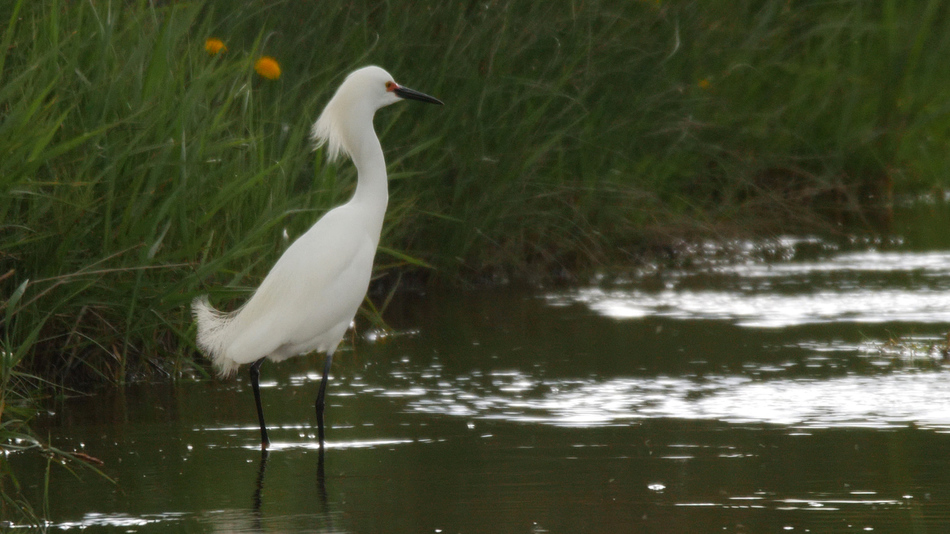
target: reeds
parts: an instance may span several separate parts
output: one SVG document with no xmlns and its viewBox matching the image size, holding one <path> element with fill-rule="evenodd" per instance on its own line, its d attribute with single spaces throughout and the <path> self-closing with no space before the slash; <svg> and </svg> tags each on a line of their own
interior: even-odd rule
<svg viewBox="0 0 950 534">
<path fill-rule="evenodd" d="M 0 5 L 0 293 L 2 297 L 4 376 L 35 375 L 56 384 L 121 383 L 141 375 L 204 376 L 205 363 L 196 360 L 188 301 L 205 291 L 226 307 L 238 305 L 292 239 L 353 190 L 353 167 L 326 164 L 306 139 L 310 124 L 346 72 L 368 62 L 383 65 L 402 82 L 444 99 L 441 110 L 401 105 L 381 112 L 376 124 L 389 158 L 392 199 L 378 262 L 380 273 L 426 265 L 440 279 L 501 279 L 626 261 L 650 235 L 687 233 L 725 224 L 761 231 L 819 216 L 824 209 L 888 200 L 891 189 L 943 185 L 950 169 L 947 69 L 942 65 L 950 46 L 948 9 L 942 2 L 655 2 L 651 1 L 414 3 L 202 1 L 189 2 L 18 0 Z M 269 80 L 255 73 L 255 62 L 265 54 L 279 62 L 279 76 Z M 226 46 L 210 54 L 209 37 Z"/>
</svg>

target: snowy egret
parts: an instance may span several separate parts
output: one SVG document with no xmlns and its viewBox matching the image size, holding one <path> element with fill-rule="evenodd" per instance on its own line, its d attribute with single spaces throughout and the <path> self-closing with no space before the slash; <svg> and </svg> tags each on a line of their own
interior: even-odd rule
<svg viewBox="0 0 950 534">
<path fill-rule="evenodd" d="M 285 251 L 248 301 L 239 309 L 230 313 L 221 312 L 211 306 L 206 296 L 194 299 L 191 307 L 198 326 L 197 345 L 209 357 L 222 378 L 233 375 L 241 364 L 250 364 L 250 376 L 261 430 L 262 448 L 266 449 L 269 444 L 260 398 L 259 369 L 265 359 L 278 361 L 315 351 L 326 353 L 321 382 L 315 404 L 321 451 L 324 443 L 324 399 L 333 355 L 350 325 L 367 292 L 388 199 L 387 174 L 383 151 L 373 127 L 373 117 L 377 110 L 405 98 L 442 105 L 438 99 L 400 85 L 382 68 L 370 66 L 355 70 L 345 79 L 312 128 L 312 137 L 317 147 L 326 146 L 329 160 L 335 160 L 341 153 L 350 156 L 357 169 L 358 179 L 355 192 L 348 202 L 329 211 Z"/>
</svg>

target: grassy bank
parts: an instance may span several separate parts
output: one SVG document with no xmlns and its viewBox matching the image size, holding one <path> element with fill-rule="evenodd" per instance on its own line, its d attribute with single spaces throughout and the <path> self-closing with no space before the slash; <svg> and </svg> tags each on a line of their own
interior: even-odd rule
<svg viewBox="0 0 950 534">
<path fill-rule="evenodd" d="M 0 282 L 4 395 L 36 376 L 56 384 L 119 383 L 144 375 L 203 375 L 204 363 L 195 361 L 188 303 L 195 295 L 211 291 L 216 302 L 231 307 L 245 298 L 292 238 L 352 191 L 355 174 L 350 165 L 328 165 L 308 148 L 308 128 L 346 71 L 369 62 L 383 65 L 402 82 L 446 100 L 441 110 L 404 104 L 382 111 L 376 121 L 390 164 L 392 201 L 378 261 L 380 274 L 428 265 L 433 279 L 500 279 L 628 261 L 644 244 L 727 226 L 755 233 L 793 227 L 843 209 L 887 200 L 892 191 L 943 186 L 950 173 L 948 138 L 950 19 L 945 2 L 666 2 L 481 2 L 441 4 L 273 1 L 184 2 L 23 0 L 0 5 Z M 254 61 L 266 53 L 281 62 L 281 78 L 271 81 L 254 73 Z M 220 38 L 228 48 L 212 56 L 204 47 L 206 38 Z"/>
</svg>

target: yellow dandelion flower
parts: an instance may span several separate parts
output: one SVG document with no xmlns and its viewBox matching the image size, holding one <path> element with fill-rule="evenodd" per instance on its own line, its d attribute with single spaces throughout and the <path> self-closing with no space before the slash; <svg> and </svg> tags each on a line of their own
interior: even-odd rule
<svg viewBox="0 0 950 534">
<path fill-rule="evenodd" d="M 711 83 L 709 79 L 710 78 L 704 78 L 698 82 L 698 87 L 702 89 L 707 89 L 710 87 Z"/>
<path fill-rule="evenodd" d="M 205 49 L 209 55 L 213 56 L 216 55 L 220 52 L 227 51 L 227 48 L 224 43 L 220 39 L 214 38 L 208 38 L 205 43 Z"/>
<path fill-rule="evenodd" d="M 273 58 L 269 56 L 263 56 L 256 61 L 254 67 L 257 73 L 263 77 L 272 80 L 279 78 L 281 74 L 281 70 L 277 61 Z"/>
</svg>

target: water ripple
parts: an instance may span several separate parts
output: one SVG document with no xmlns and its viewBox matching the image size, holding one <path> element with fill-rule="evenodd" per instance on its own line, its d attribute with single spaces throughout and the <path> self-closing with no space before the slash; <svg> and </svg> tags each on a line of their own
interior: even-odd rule
<svg viewBox="0 0 950 534">
<path fill-rule="evenodd" d="M 950 432 L 950 371 L 936 372 L 900 372 L 882 376 L 847 376 L 830 379 L 793 379 L 759 380 L 744 376 L 717 376 L 700 379 L 679 377 L 627 378 L 556 381 L 537 379 L 521 374 L 510 376 L 508 384 L 518 384 L 513 388 L 500 385 L 477 391 L 459 388 L 430 390 L 429 394 L 408 403 L 409 411 L 480 419 L 579 427 L 626 425 L 653 418 L 699 419 L 744 424 L 770 424 L 810 429 L 844 427 L 856 427 L 886 429 L 911 425 Z"/>
<path fill-rule="evenodd" d="M 800 261 L 784 263 L 749 262 L 733 265 L 715 267 L 715 272 L 726 274 L 734 274 L 745 277 L 776 277 L 799 276 L 820 273 L 847 273 L 852 274 L 877 273 L 914 272 L 950 277 L 950 251 L 930 251 L 922 252 L 869 250 L 857 252 L 842 253 L 816 261 Z"/>
<path fill-rule="evenodd" d="M 663 287 L 657 291 L 640 287 L 605 289 L 596 287 L 548 295 L 546 300 L 553 306 L 580 304 L 603 316 L 621 320 L 639 319 L 652 316 L 684 320 L 722 320 L 746 327 L 773 328 L 833 322 L 858 323 L 908 322 L 930 324 L 950 322 L 950 252 L 893 252 L 866 251 L 840 254 L 819 260 L 775 263 L 756 261 L 716 266 L 710 269 L 676 270 L 662 274 Z"/>
<path fill-rule="evenodd" d="M 639 290 L 607 290 L 592 288 L 570 294 L 548 297 L 553 304 L 579 303 L 604 316 L 616 319 L 634 319 L 652 316 L 686 320 L 724 320 L 746 327 L 771 328 L 834 322 L 873 323 L 894 322 L 941 323 L 950 322 L 950 292 L 946 291 L 900 289 L 872 290 L 859 289 L 790 294 L 776 292 L 667 290 L 658 292 Z"/>
</svg>

